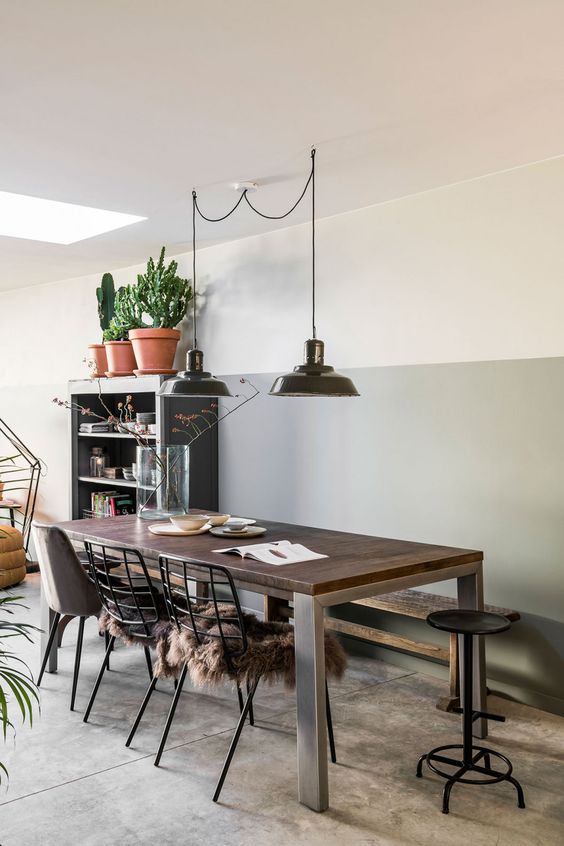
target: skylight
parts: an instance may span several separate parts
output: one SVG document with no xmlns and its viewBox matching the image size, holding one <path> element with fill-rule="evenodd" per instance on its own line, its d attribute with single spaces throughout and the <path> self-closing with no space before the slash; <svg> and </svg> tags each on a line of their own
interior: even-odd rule
<svg viewBox="0 0 564 846">
<path fill-rule="evenodd" d="M 0 236 L 4 236 L 67 245 L 75 243 L 147 219 L 143 217 L 68 203 L 0 191 Z"/>
</svg>

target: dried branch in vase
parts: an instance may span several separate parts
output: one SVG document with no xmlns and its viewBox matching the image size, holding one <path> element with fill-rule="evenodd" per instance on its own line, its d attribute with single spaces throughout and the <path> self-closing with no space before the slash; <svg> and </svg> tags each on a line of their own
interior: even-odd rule
<svg viewBox="0 0 564 846">
<path fill-rule="evenodd" d="M 75 403 L 57 398 L 51 400 L 58 406 L 80 412 L 82 416 L 92 417 L 115 426 L 117 431 L 134 437 L 139 447 L 147 448 L 152 451 L 162 473 L 161 482 L 155 487 L 156 491 L 166 480 L 170 471 L 176 466 L 174 460 L 168 470 L 159 457 L 156 445 L 135 430 L 131 424 L 134 411 L 132 395 L 127 395 L 125 403 L 119 402 L 117 406 L 119 413 L 117 417 L 107 406 L 102 395 L 100 381 L 98 378 L 98 399 L 107 416 L 93 412 L 91 408 Z M 256 397 L 261 392 L 247 379 L 243 377 L 239 380 L 242 385 L 248 385 L 252 390 L 252 394 L 237 393 L 233 397 L 241 400 L 234 408 L 222 413 L 217 402 L 212 402 L 210 406 L 190 415 L 178 413 L 174 416 L 179 425 L 172 428 L 173 433 L 186 435 L 188 441 L 181 446 L 190 447 L 203 435 L 213 429 L 223 420 L 241 408 Z"/>
</svg>

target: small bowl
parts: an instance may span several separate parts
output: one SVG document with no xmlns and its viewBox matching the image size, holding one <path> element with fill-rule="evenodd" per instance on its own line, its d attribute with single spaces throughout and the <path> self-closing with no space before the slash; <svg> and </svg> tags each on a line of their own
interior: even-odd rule
<svg viewBox="0 0 564 846">
<path fill-rule="evenodd" d="M 208 517 L 208 521 L 211 525 L 215 527 L 223 525 L 229 518 L 230 520 L 230 515 L 226 514 L 219 514 L 217 515 L 211 515 Z"/>
<path fill-rule="evenodd" d="M 209 519 L 208 515 L 190 514 L 183 515 L 171 516 L 170 520 L 178 529 L 186 531 L 194 531 L 201 528 L 208 523 Z"/>
<path fill-rule="evenodd" d="M 247 531 L 247 524 L 243 522 L 233 522 L 228 525 L 224 527 L 224 531 L 230 533 L 237 534 L 242 533 Z"/>
</svg>

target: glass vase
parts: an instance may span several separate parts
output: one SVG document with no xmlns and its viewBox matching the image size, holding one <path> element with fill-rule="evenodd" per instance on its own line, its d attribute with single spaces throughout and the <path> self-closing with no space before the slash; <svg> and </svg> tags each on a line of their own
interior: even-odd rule
<svg viewBox="0 0 564 846">
<path fill-rule="evenodd" d="M 175 515 L 184 514 L 188 512 L 189 479 L 188 446 L 155 446 L 148 447 L 137 447 L 137 517 L 156 520 L 169 518 Z"/>
</svg>

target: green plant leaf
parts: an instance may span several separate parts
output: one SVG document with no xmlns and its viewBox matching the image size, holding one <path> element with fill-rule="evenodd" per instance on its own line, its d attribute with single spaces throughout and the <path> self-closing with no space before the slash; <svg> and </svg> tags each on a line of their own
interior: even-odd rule
<svg viewBox="0 0 564 846">
<path fill-rule="evenodd" d="M 8 638 L 23 637 L 32 642 L 31 632 L 40 631 L 37 627 L 31 624 L 17 622 L 11 619 L 1 619 L 0 624 L 0 724 L 5 743 L 8 729 L 15 731 L 10 715 L 10 706 L 15 704 L 21 713 L 23 723 L 28 719 L 30 726 L 33 726 L 34 707 L 40 705 L 39 694 L 29 667 L 23 659 L 13 653 L 5 642 Z M 20 601 L 23 597 L 5 592 L 0 598 L 0 612 L 12 617 L 16 609 L 27 608 Z M 0 761 L 0 781 L 2 773 L 9 778 L 6 766 Z"/>
</svg>

